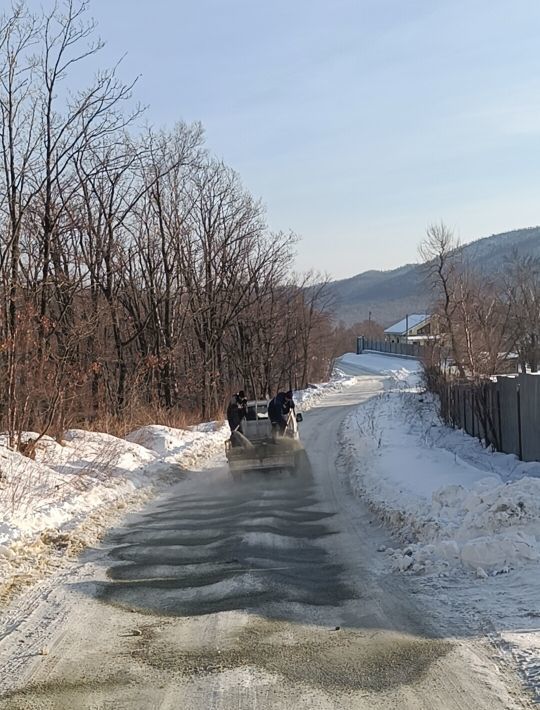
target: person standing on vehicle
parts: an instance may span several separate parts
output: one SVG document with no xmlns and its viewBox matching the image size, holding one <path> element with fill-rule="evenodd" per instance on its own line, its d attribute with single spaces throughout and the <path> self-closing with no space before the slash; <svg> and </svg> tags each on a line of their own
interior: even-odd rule
<svg viewBox="0 0 540 710">
<path fill-rule="evenodd" d="M 282 436 L 284 435 L 287 427 L 289 413 L 295 409 L 295 405 L 293 399 L 293 394 L 292 390 L 285 392 L 280 392 L 269 402 L 268 409 L 268 415 L 272 424 L 273 429 Z"/>
<path fill-rule="evenodd" d="M 227 408 L 227 418 L 231 431 L 231 433 L 235 431 L 240 431 L 242 434 L 242 421 L 246 419 L 247 415 L 247 399 L 243 390 L 241 390 L 232 396 Z"/>
</svg>

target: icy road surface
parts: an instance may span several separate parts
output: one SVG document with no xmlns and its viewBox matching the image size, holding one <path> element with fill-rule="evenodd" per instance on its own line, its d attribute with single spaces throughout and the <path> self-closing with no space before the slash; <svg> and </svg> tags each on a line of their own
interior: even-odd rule
<svg viewBox="0 0 540 710">
<path fill-rule="evenodd" d="M 311 471 L 299 477 L 258 477 L 239 483 L 231 480 L 222 460 L 181 482 L 111 533 L 99 549 L 88 551 L 79 562 L 31 590 L 10 614 L 0 647 L 2 662 L 0 708 L 187 710 L 230 709 L 291 710 L 378 708 L 445 709 L 520 708 L 529 706 L 513 672 L 484 640 L 470 637 L 466 628 L 445 629 L 436 600 L 415 596 L 414 580 L 386 572 L 378 549 L 389 543 L 386 534 L 349 489 L 337 444 L 340 425 L 351 408 L 380 391 L 384 379 L 371 375 L 341 393 L 330 395 L 322 405 L 306 413 L 301 432 L 311 463 Z"/>
</svg>

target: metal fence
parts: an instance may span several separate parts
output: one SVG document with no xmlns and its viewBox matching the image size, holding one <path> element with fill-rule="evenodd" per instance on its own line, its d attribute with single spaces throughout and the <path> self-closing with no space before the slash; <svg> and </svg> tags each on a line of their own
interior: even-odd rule
<svg viewBox="0 0 540 710">
<path fill-rule="evenodd" d="M 512 377 L 506 376 L 497 377 L 495 381 L 485 381 L 478 383 L 450 383 L 445 385 L 440 393 L 442 415 L 445 421 L 455 427 L 460 428 L 501 452 L 514 454 L 522 461 L 540 461 L 540 375 L 520 374 Z"/>
<path fill-rule="evenodd" d="M 486 380 L 479 382 L 450 382 L 443 385 L 440 395 L 442 417 L 451 426 L 462 429 L 471 435 L 492 446 L 498 451 L 515 455 L 522 461 L 540 461 L 540 375 L 521 374 L 513 376 L 499 376 L 493 380 Z M 392 343 L 359 336 L 357 340 L 357 354 L 367 351 L 372 351 L 401 356 L 421 359 L 426 353 L 426 347 L 415 343 Z"/>
<path fill-rule="evenodd" d="M 357 354 L 361 354 L 365 351 L 373 351 L 405 357 L 422 358 L 425 351 L 425 347 L 416 343 L 393 343 L 369 338 L 365 336 L 357 336 Z"/>
</svg>

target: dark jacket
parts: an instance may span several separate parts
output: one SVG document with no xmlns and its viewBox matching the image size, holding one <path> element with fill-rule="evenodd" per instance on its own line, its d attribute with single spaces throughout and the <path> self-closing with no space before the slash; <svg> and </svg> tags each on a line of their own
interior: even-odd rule
<svg viewBox="0 0 540 710">
<path fill-rule="evenodd" d="M 231 399 L 227 408 L 227 419 L 232 432 L 239 427 L 243 419 L 245 419 L 247 414 L 247 400 L 240 397 L 238 393 L 235 393 Z"/>
<path fill-rule="evenodd" d="M 280 392 L 269 402 L 268 409 L 268 415 L 272 423 L 278 423 L 282 425 L 286 425 L 289 412 L 295 408 L 294 403 L 292 399 L 287 400 L 285 392 Z"/>
</svg>

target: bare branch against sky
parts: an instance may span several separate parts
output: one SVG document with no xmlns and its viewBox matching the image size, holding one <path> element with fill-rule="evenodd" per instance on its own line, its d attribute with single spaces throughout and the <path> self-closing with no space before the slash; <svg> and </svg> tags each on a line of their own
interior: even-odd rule
<svg viewBox="0 0 540 710">
<path fill-rule="evenodd" d="M 291 229 L 300 235 L 298 267 L 326 270 L 339 277 L 370 268 L 387 268 L 414 260 L 426 224 L 444 219 L 465 242 L 493 233 L 539 224 L 537 188 L 539 165 L 536 154 L 540 136 L 540 54 L 536 51 L 540 25 L 540 4 L 535 0 L 420 1 L 384 0 L 274 0 L 270 4 L 246 0 L 134 3 L 130 0 L 91 0 L 89 6 L 106 46 L 102 56 L 107 67 L 127 53 L 118 71 L 128 79 L 141 74 L 135 96 L 148 107 L 147 120 L 155 126 L 172 125 L 178 120 L 203 122 L 210 149 L 239 171 L 248 188 L 267 204 L 270 225 L 276 230 Z M 29 6 L 38 9 L 43 0 L 29 0 Z"/>
</svg>

